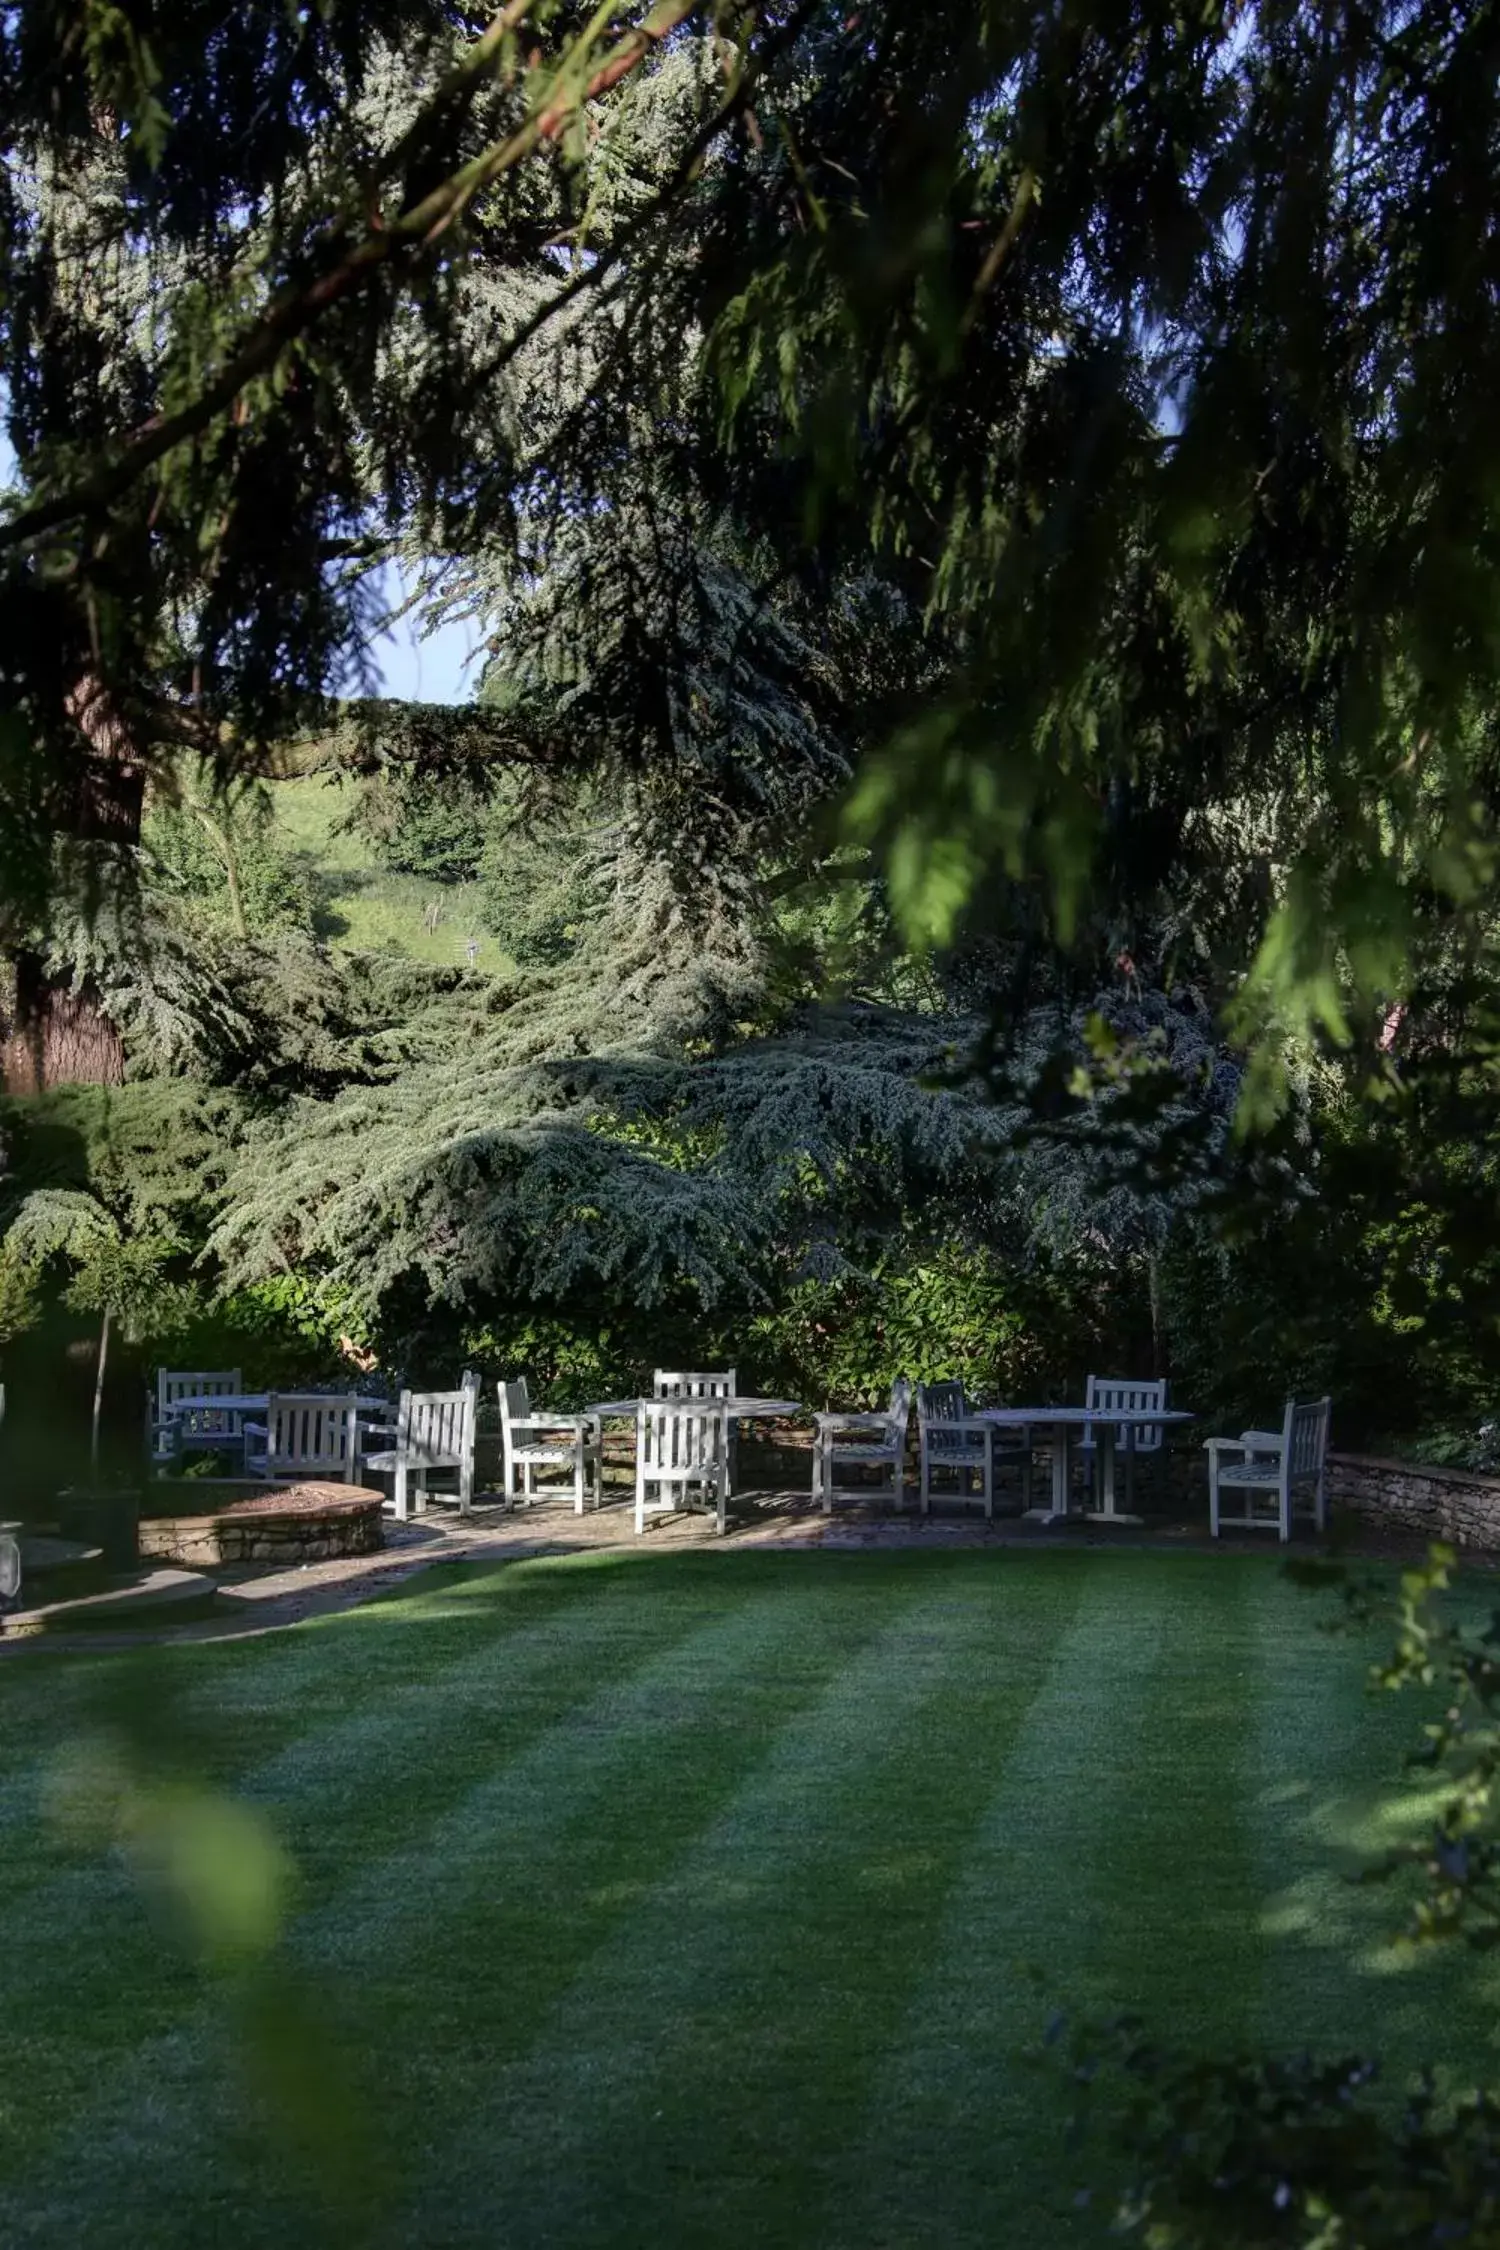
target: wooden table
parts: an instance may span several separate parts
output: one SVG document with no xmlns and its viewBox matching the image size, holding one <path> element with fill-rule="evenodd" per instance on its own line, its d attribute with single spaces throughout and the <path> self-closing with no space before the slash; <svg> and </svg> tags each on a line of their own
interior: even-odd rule
<svg viewBox="0 0 1500 2250">
<path fill-rule="evenodd" d="M 1106 1523 L 1134 1523 L 1142 1520 L 1117 1508 L 1115 1476 L 1118 1434 L 1124 1432 L 1127 1452 L 1133 1454 L 1134 1430 L 1189 1422 L 1195 1418 L 1189 1411 L 1167 1409 L 1111 1410 L 1107 1415 L 1086 1407 L 1020 1406 L 972 1410 L 972 1418 L 999 1428 L 1029 1428 L 1047 1432 L 1051 1442 L 1052 1506 L 1028 1511 L 1028 1519 L 1051 1523 L 1068 1517 L 1070 1448 L 1073 1431 L 1093 1427 L 1099 1452 L 1102 1507 L 1088 1512 L 1088 1520 Z"/>
</svg>

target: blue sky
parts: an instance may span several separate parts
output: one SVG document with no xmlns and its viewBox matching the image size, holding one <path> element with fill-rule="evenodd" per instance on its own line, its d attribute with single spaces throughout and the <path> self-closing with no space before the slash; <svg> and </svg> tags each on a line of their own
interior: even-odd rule
<svg viewBox="0 0 1500 2250">
<path fill-rule="evenodd" d="M 442 626 L 426 638 L 419 638 L 413 628 L 413 618 L 403 615 L 373 646 L 384 694 L 404 699 L 451 704 L 468 701 L 477 689 L 479 662 L 474 660 L 477 636 L 473 625 L 461 622 Z M 14 456 L 0 426 L 0 491 L 11 483 L 15 466 Z M 399 600 L 403 581 L 388 572 L 392 607 Z"/>
<path fill-rule="evenodd" d="M 451 704 L 469 701 L 477 688 L 480 663 L 475 654 L 477 636 L 473 625 L 467 622 L 445 624 L 423 639 L 416 636 L 413 617 L 404 615 L 374 646 L 385 694 L 395 697 Z"/>
</svg>

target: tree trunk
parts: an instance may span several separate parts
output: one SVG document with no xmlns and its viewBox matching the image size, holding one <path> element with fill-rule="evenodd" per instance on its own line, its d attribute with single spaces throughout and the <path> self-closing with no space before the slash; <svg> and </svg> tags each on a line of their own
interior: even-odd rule
<svg viewBox="0 0 1500 2250">
<path fill-rule="evenodd" d="M 97 990 L 87 978 L 76 986 L 70 976 L 52 976 L 39 952 L 24 949 L 12 957 L 13 990 L 0 1053 L 0 1089 L 11 1095 L 32 1095 L 66 1083 L 118 1085 L 123 1081 L 123 1054 L 119 1031 L 102 1010 Z M 65 831 L 80 842 L 139 843 L 144 799 L 144 766 L 133 746 L 127 726 L 92 675 L 85 675 L 69 697 L 69 711 L 88 748 L 81 757 Z"/>
<path fill-rule="evenodd" d="M 107 1307 L 102 1317 L 98 1350 L 91 1425 L 90 1467 L 92 1479 L 97 1482 L 100 1453 L 100 1430 L 111 1321 L 110 1313 Z"/>
<path fill-rule="evenodd" d="M 39 955 L 26 951 L 15 960 L 15 993 L 10 1032 L 0 1052 L 0 1079 L 7 1094 L 34 1095 L 61 1084 L 117 1085 L 123 1082 L 123 1052 L 118 1029 L 99 1007 L 97 996 L 86 982 L 76 993 L 68 982 L 50 977 Z"/>
</svg>

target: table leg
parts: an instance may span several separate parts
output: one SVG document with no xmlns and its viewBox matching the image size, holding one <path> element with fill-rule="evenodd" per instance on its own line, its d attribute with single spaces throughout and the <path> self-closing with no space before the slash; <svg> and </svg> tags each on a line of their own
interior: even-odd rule
<svg viewBox="0 0 1500 2250">
<path fill-rule="evenodd" d="M 1069 1489 L 1069 1429 L 1067 1424 L 1054 1424 L 1050 1432 L 1052 1452 L 1051 1465 L 1051 1497 L 1049 1507 L 1029 1509 L 1027 1520 L 1049 1523 L 1065 1519 L 1068 1513 Z"/>
<path fill-rule="evenodd" d="M 1116 1464 L 1116 1430 L 1113 1424 L 1095 1425 L 1095 1433 L 1101 1490 L 1101 1506 L 1090 1513 L 1089 1520 L 1097 1522 L 1134 1524 L 1143 1520 L 1138 1516 L 1119 1509 L 1117 1505 Z M 1127 1429 L 1126 1445 L 1133 1458 L 1133 1429 Z"/>
</svg>

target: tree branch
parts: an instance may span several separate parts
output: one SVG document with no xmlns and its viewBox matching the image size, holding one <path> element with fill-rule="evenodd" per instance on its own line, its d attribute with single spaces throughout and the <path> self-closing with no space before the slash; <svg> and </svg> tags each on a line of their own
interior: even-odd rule
<svg viewBox="0 0 1500 2250">
<path fill-rule="evenodd" d="M 556 141 L 577 112 L 624 79 L 702 4 L 702 0 L 656 0 L 643 22 L 620 39 L 593 70 L 584 75 L 583 38 L 559 65 L 547 101 L 515 132 L 496 142 L 390 223 L 373 225 L 330 271 L 274 302 L 252 327 L 218 373 L 189 403 L 170 414 L 153 415 L 126 439 L 117 459 L 50 499 L 26 508 L 0 527 L 0 551 L 20 545 L 75 519 L 108 508 L 156 461 L 205 430 L 251 382 L 269 372 L 285 352 L 332 307 L 362 288 L 403 249 L 430 247 L 477 194 L 548 142 Z M 520 15 L 512 8 L 501 11 L 501 18 Z"/>
</svg>

